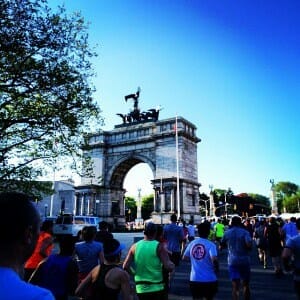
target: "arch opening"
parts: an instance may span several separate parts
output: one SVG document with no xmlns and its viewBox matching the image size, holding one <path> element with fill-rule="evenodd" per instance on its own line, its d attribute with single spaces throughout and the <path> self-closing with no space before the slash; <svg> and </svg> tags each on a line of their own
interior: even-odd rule
<svg viewBox="0 0 300 300">
<path fill-rule="evenodd" d="M 154 178 L 153 173 L 151 169 L 147 163 L 143 162 L 139 162 L 139 163 L 132 167 L 127 173 L 124 179 L 123 183 L 123 187 L 126 191 L 125 195 L 128 196 L 132 196 L 130 197 L 136 198 L 138 194 L 138 190 L 140 189 L 141 195 L 144 196 L 149 195 L 154 193 L 153 186 L 151 182 L 152 179 Z"/>
</svg>

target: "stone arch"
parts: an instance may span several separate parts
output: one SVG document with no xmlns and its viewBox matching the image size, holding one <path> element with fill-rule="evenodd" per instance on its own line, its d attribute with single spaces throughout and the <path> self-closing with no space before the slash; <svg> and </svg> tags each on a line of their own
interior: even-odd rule
<svg viewBox="0 0 300 300">
<path fill-rule="evenodd" d="M 89 137 L 89 147 L 84 154 L 90 156 L 94 165 L 94 177 L 82 177 L 80 186 L 76 187 L 76 207 L 86 207 L 86 212 L 98 215 L 109 222 L 119 226 L 125 224 L 124 194 L 123 183 L 126 175 L 131 168 L 141 162 L 148 163 L 153 173 L 152 183 L 154 190 L 154 210 L 152 216 L 155 222 L 168 222 L 171 213 L 175 213 L 187 221 L 193 218 L 195 222 L 200 221 L 199 206 L 199 190 L 197 158 L 197 144 L 200 140 L 196 135 L 196 126 L 182 117 L 178 117 L 157 121 L 149 120 L 118 125 L 111 131 L 101 131 Z M 177 172 L 177 161 L 179 166 L 179 171 Z M 177 188 L 179 192 L 178 197 Z"/>
</svg>

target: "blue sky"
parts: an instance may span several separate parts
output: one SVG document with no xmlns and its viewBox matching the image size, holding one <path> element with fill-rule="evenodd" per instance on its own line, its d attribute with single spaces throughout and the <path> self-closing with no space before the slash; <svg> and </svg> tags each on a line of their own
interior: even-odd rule
<svg viewBox="0 0 300 300">
<path fill-rule="evenodd" d="M 137 86 L 141 86 L 140 107 L 145 110 L 161 104 L 162 108 L 160 119 L 172 117 L 179 115 L 189 120 L 197 126 L 197 135 L 202 140 L 198 145 L 198 165 L 199 181 L 202 185 L 201 192 L 208 192 L 210 183 L 216 188 L 226 189 L 230 187 L 234 193 L 251 192 L 269 196 L 270 186 L 269 180 L 282 181 L 289 181 L 300 185 L 300 123 L 298 118 L 300 111 L 300 1 L 280 1 L 254 0 L 250 1 L 224 0 L 174 0 L 170 1 L 160 0 L 111 0 L 48 0 L 53 7 L 59 4 L 64 4 L 69 12 L 80 11 L 89 25 L 90 44 L 97 45 L 98 56 L 93 63 L 98 77 L 93 81 L 96 87 L 95 99 L 99 102 L 106 125 L 102 128 L 109 131 L 122 120 L 115 113 L 127 113 L 133 104 L 124 102 L 123 96 L 136 91 Z M 151 173 L 149 169 L 143 172 L 145 178 L 139 183 L 127 177 L 124 188 L 134 191 L 146 182 L 146 187 L 142 186 L 142 191 L 149 191 Z"/>
</svg>

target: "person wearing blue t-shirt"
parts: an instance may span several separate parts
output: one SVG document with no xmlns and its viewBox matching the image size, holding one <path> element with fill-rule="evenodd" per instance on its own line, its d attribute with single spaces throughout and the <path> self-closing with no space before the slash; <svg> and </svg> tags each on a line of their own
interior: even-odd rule
<svg viewBox="0 0 300 300">
<path fill-rule="evenodd" d="M 15 192 L 6 192 L 0 194 L 0 229 L 2 227 L 0 253 L 0 300 L 33 300 L 37 299 L 50 300 L 54 300 L 54 296 L 46 289 L 28 283 L 23 280 L 24 270 L 24 264 L 32 254 L 35 248 L 39 234 L 40 218 L 38 213 L 33 203 L 27 195 Z"/>
<path fill-rule="evenodd" d="M 295 223 L 298 233 L 297 235 L 292 237 L 287 240 L 285 247 L 283 250 L 282 257 L 284 267 L 286 271 L 293 271 L 294 286 L 298 299 L 300 299 L 300 219 L 297 219 Z"/>
<path fill-rule="evenodd" d="M 170 218 L 172 224 L 168 224 L 164 226 L 163 232 L 163 236 L 164 238 L 167 242 L 167 248 L 170 254 L 170 258 L 173 263 L 177 266 L 179 265 L 181 254 L 181 245 L 184 239 L 184 234 L 182 226 L 179 226 L 176 224 L 177 220 L 177 216 L 173 213 Z"/>
<path fill-rule="evenodd" d="M 232 283 L 232 299 L 239 299 L 239 294 L 240 284 L 242 280 L 244 299 L 246 300 L 250 300 L 250 285 L 249 287 L 250 279 L 250 251 L 252 247 L 252 239 L 248 231 L 242 225 L 240 216 L 234 216 L 231 221 L 231 227 L 225 232 L 220 244 L 220 250 L 227 246 L 228 250 L 228 265 L 229 273 Z"/>
<path fill-rule="evenodd" d="M 79 271 L 79 282 L 81 282 L 95 266 L 104 262 L 103 244 L 94 240 L 96 235 L 96 228 L 93 226 L 87 226 L 83 228 L 82 233 L 84 241 L 75 244 L 75 249 L 74 253 L 77 260 Z"/>
<path fill-rule="evenodd" d="M 294 236 L 296 236 L 298 235 L 298 231 L 296 225 L 296 217 L 291 217 L 288 223 L 285 223 L 282 228 L 283 238 L 284 236 L 284 242 L 286 243 L 288 239 Z"/>
</svg>

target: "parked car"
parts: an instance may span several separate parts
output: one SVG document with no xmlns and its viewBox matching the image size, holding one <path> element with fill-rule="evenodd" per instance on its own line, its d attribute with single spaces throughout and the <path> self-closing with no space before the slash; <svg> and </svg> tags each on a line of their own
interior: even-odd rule
<svg viewBox="0 0 300 300">
<path fill-rule="evenodd" d="M 57 216 L 49 216 L 42 218 L 43 223 L 45 221 L 53 221 L 53 224 L 55 224 L 57 219 Z"/>
<path fill-rule="evenodd" d="M 53 233 L 55 236 L 64 235 L 71 235 L 78 238 L 80 237 L 82 229 L 86 226 L 95 226 L 98 231 L 98 223 L 103 220 L 102 219 L 98 217 L 92 216 L 76 216 L 69 214 L 63 214 L 65 215 L 58 216 L 54 225 L 53 229 Z"/>
</svg>

